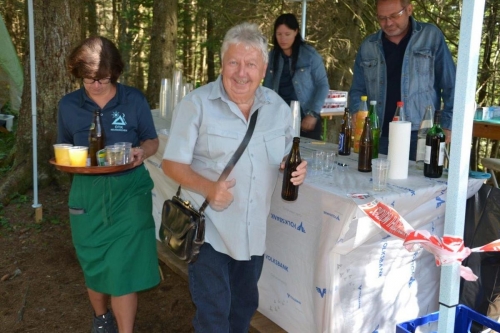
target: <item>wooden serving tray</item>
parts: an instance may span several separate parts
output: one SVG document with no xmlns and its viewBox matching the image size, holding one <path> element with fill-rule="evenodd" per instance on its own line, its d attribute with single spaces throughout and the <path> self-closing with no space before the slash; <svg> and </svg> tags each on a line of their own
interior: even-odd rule
<svg viewBox="0 0 500 333">
<path fill-rule="evenodd" d="M 57 164 L 54 159 L 50 159 L 50 164 L 54 165 L 58 170 L 69 173 L 80 174 L 106 174 L 119 172 L 127 170 L 133 168 L 133 162 L 124 165 L 108 166 L 89 166 L 81 167 L 62 165 Z"/>
</svg>

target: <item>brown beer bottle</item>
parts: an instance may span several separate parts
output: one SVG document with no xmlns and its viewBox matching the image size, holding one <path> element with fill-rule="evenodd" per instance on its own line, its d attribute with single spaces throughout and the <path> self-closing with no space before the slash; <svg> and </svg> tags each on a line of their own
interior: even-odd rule
<svg viewBox="0 0 500 333">
<path fill-rule="evenodd" d="M 295 186 L 291 181 L 292 175 L 291 174 L 295 171 L 297 167 L 301 162 L 300 151 L 299 149 L 300 137 L 293 137 L 293 145 L 285 163 L 285 168 L 284 168 L 282 189 L 281 196 L 283 200 L 290 201 L 295 201 L 298 196 L 299 186 Z"/>
<path fill-rule="evenodd" d="M 371 164 L 373 144 L 373 140 L 369 117 L 366 116 L 362 134 L 360 138 L 358 167 L 358 171 L 365 172 L 371 172 L 372 170 Z"/>
<path fill-rule="evenodd" d="M 97 157 L 97 152 L 105 147 L 105 136 L 104 131 L 101 120 L 101 110 L 97 109 L 94 113 L 91 125 L 89 131 L 89 152 L 88 158 L 90 161 L 90 163 L 86 163 L 91 166 L 98 166 Z"/>
<path fill-rule="evenodd" d="M 352 130 L 352 126 L 349 108 L 345 108 L 345 110 L 339 135 L 339 140 L 338 151 L 339 155 L 350 155 L 351 149 Z"/>
</svg>

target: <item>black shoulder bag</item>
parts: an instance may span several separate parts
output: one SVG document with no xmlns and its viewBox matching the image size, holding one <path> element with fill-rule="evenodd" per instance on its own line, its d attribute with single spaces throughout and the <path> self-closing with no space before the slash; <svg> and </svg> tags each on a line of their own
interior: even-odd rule
<svg viewBox="0 0 500 333">
<path fill-rule="evenodd" d="M 161 223 L 159 233 L 159 238 L 179 259 L 189 263 L 195 262 L 198 256 L 200 248 L 204 244 L 205 226 L 205 220 L 204 211 L 208 205 L 208 201 L 206 199 L 198 211 L 189 202 L 180 198 L 181 186 L 179 186 L 176 194 L 172 198 L 165 201 L 163 206 Z M 225 180 L 239 159 L 246 148 L 249 142 L 254 130 L 259 109 L 252 116 L 250 122 L 249 127 L 243 140 L 219 177 L 219 181 Z"/>
</svg>

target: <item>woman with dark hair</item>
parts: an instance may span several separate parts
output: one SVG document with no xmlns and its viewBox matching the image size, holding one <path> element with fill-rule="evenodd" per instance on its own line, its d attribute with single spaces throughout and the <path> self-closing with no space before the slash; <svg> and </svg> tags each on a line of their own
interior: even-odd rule
<svg viewBox="0 0 500 333">
<path fill-rule="evenodd" d="M 73 244 L 84 275 L 89 299 L 94 311 L 92 333 L 117 333 L 116 322 L 120 333 L 132 333 L 137 309 L 137 292 L 154 287 L 159 283 L 158 263 L 156 249 L 155 226 L 152 214 L 152 194 L 153 182 L 143 163 L 146 158 L 156 153 L 159 144 L 150 108 L 143 94 L 137 89 L 116 82 L 124 69 L 124 64 L 117 48 L 110 40 L 102 37 L 92 37 L 85 40 L 72 51 L 68 59 L 68 70 L 77 79 L 81 79 L 82 87 L 64 96 L 59 102 L 57 143 L 68 143 L 77 146 L 89 146 L 89 131 L 94 112 L 99 109 L 105 136 L 105 144 L 110 145 L 119 142 L 132 142 L 132 168 L 122 172 L 107 174 L 74 174 L 68 201 Z M 109 300 L 113 313 L 108 311 Z"/>
<path fill-rule="evenodd" d="M 305 43 L 300 34 L 298 22 L 294 14 L 281 14 L 274 22 L 273 47 L 269 54 L 269 63 L 263 85 L 277 92 L 289 105 L 292 100 L 299 101 L 301 108 L 301 136 L 321 140 L 321 122 L 320 111 L 324 104 L 329 88 L 327 74 L 321 57 L 313 47 Z"/>
</svg>

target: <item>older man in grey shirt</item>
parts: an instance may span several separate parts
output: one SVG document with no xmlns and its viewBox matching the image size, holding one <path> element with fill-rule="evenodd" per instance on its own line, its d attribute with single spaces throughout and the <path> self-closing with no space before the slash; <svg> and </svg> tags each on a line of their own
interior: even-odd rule
<svg viewBox="0 0 500 333">
<path fill-rule="evenodd" d="M 290 109 L 278 95 L 271 90 L 259 85 L 267 68 L 267 42 L 255 24 L 244 23 L 234 27 L 227 32 L 222 47 L 222 72 L 217 80 L 190 93 L 177 106 L 164 155 L 162 167 L 166 174 L 181 185 L 183 189 L 182 197 L 200 206 L 207 197 L 210 206 L 206 211 L 206 236 L 197 261 L 189 265 L 189 279 L 191 295 L 197 309 L 193 324 L 196 331 L 217 332 L 248 332 L 250 320 L 258 305 L 258 294 L 257 283 L 261 273 L 265 248 L 266 222 L 272 195 L 283 159 L 291 148 L 292 134 L 292 119 Z M 218 181 L 219 176 L 241 142 L 249 126 L 249 119 L 259 109 L 254 133 L 246 149 L 227 179 L 223 181 Z M 307 162 L 303 162 L 293 175 L 292 182 L 299 186 L 305 178 Z"/>
</svg>

